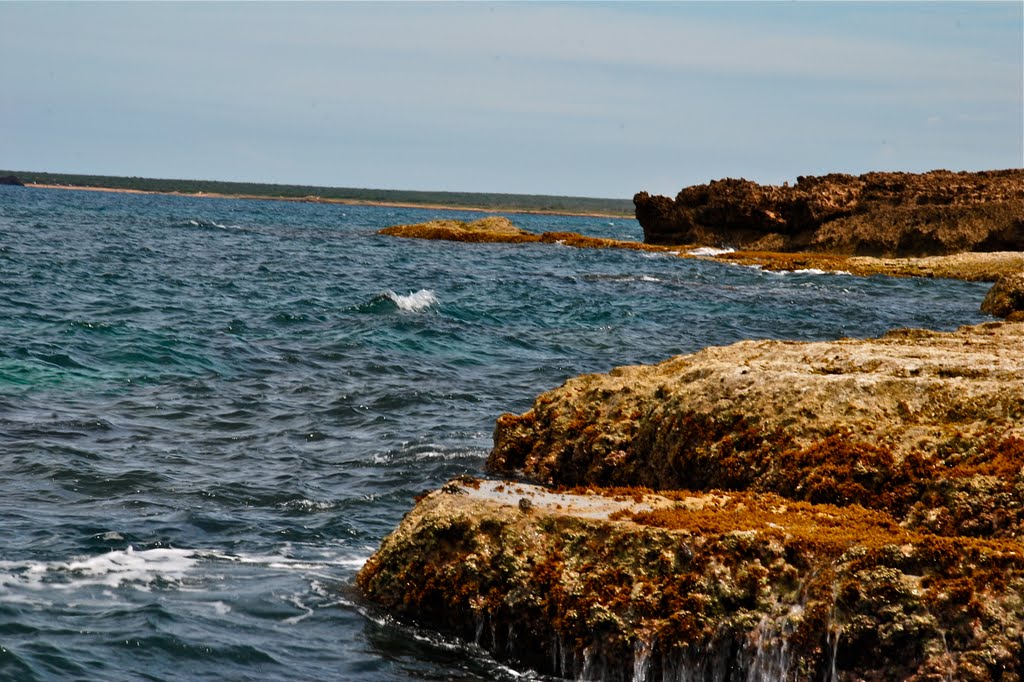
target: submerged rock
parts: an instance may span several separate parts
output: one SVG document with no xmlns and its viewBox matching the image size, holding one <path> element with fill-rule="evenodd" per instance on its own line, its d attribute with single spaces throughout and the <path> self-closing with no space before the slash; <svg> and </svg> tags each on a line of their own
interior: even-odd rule
<svg viewBox="0 0 1024 682">
<path fill-rule="evenodd" d="M 1024 169 L 970 173 L 939 170 L 921 174 L 876 172 L 862 175 L 831 174 L 819 177 L 800 177 L 795 185 L 768 186 L 741 179 L 726 179 L 684 188 L 674 199 L 641 192 L 634 197 L 637 217 L 648 243 L 725 245 L 763 251 L 816 251 L 850 255 L 901 257 L 940 255 L 966 251 L 1024 251 Z"/>
<path fill-rule="evenodd" d="M 999 279 L 986 296 L 981 306 L 982 311 L 997 317 L 1001 317 L 1024 322 L 1024 270 L 1020 271 L 1004 275 Z"/>
<path fill-rule="evenodd" d="M 936 537 L 904 530 L 883 513 L 795 502 L 768 494 L 733 493 L 656 495 L 639 489 L 556 493 L 530 485 L 482 481 L 450 484 L 421 500 L 358 575 L 364 593 L 399 617 L 465 637 L 519 667 L 578 679 L 623 680 L 1017 680 L 1024 674 L 1024 557 L 1020 543 Z"/>
</svg>

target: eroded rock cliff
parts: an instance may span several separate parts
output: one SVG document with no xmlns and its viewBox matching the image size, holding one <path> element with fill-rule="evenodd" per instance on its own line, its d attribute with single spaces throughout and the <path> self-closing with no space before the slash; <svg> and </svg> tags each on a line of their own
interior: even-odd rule
<svg viewBox="0 0 1024 682">
<path fill-rule="evenodd" d="M 895 257 L 940 255 L 968 251 L 1024 251 L 1024 168 L 976 173 L 937 171 L 922 174 L 873 172 L 858 176 L 843 174 L 799 178 L 794 185 L 768 186 L 741 179 L 726 179 L 685 188 L 673 199 L 640 192 L 633 199 L 647 243 L 724 245 L 764 251 L 814 251 L 840 254 Z"/>
</svg>

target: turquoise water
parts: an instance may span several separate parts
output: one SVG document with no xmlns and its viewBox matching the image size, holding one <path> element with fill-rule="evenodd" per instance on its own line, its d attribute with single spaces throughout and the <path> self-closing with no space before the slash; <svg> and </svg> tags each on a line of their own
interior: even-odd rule
<svg viewBox="0 0 1024 682">
<path fill-rule="evenodd" d="M 404 240 L 376 235 L 380 227 L 441 217 L 478 217 L 461 212 L 0 188 L 0 679 L 35 680 L 468 680 L 523 679 L 472 647 L 390 621 L 359 600 L 352 587 L 354 574 L 420 493 L 462 473 L 481 474 L 496 416 L 527 409 L 536 395 L 569 377 L 749 338 L 822 339 L 876 335 L 901 325 L 945 329 L 987 319 L 977 311 L 987 284 L 762 271 L 628 251 L 578 250 L 558 245 L 478 245 Z M 635 221 L 520 215 L 515 222 L 526 228 L 640 239 Z"/>
</svg>

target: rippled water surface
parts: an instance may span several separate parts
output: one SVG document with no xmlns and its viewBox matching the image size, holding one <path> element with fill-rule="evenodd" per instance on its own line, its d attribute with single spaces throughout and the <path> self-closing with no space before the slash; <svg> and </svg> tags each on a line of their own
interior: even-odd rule
<svg viewBox="0 0 1024 682">
<path fill-rule="evenodd" d="M 536 395 L 572 376 L 750 338 L 826 339 L 875 335 L 900 325 L 945 329 L 985 319 L 977 312 L 986 284 L 785 273 L 781 274 L 628 251 L 573 249 L 557 245 L 476 245 L 404 240 L 376 235 L 380 227 L 441 217 L 477 217 L 460 212 L 136 195 L 0 187 L 0 679 L 28 680 L 512 679 L 517 676 L 478 651 L 423 631 L 390 623 L 360 601 L 352 588 L 355 572 L 421 493 L 460 473 L 481 474 L 496 416 L 526 410 Z M 515 221 L 524 228 L 639 239 L 637 223 L 615 219 L 521 216 Z"/>
</svg>

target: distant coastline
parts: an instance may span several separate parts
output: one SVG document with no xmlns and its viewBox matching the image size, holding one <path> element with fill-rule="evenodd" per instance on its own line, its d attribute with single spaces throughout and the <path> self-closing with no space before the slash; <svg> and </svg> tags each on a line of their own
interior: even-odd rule
<svg viewBox="0 0 1024 682">
<path fill-rule="evenodd" d="M 180 180 L 109 176 L 94 176 L 3 170 L 0 175 L 9 173 L 21 179 L 28 188 L 56 189 L 241 199 L 269 200 L 346 205 L 356 205 L 507 213 L 620 218 L 634 218 L 634 208 L 631 199 L 613 199 L 544 195 L 346 188 L 191 180 Z"/>
</svg>

